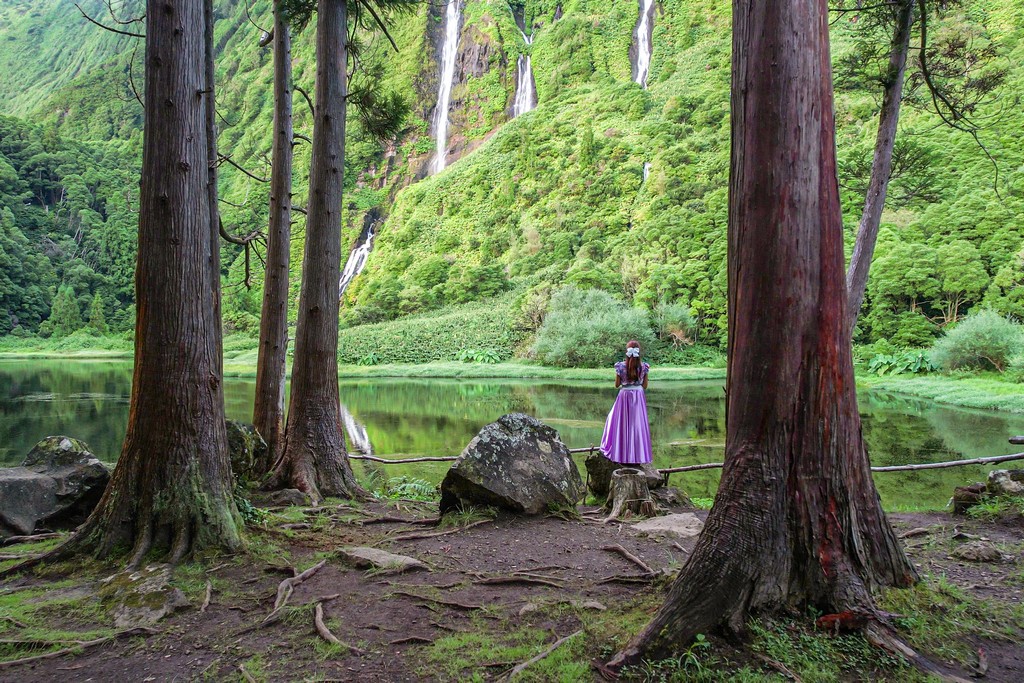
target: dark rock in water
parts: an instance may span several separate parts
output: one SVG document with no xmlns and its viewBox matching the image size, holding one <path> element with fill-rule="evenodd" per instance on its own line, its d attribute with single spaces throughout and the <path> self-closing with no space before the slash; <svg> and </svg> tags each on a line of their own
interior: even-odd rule
<svg viewBox="0 0 1024 683">
<path fill-rule="evenodd" d="M 232 471 L 237 479 L 243 483 L 256 481 L 265 474 L 266 461 L 269 456 L 269 449 L 268 445 L 252 425 L 229 419 L 226 423 L 228 442 L 228 447 Z"/>
<path fill-rule="evenodd" d="M 1017 469 L 1015 470 L 995 470 L 990 472 L 988 476 L 988 491 L 991 495 L 1016 497 L 1024 495 L 1024 470 Z"/>
<path fill-rule="evenodd" d="M 0 469 L 0 536 L 32 534 L 37 526 L 73 528 L 83 521 L 97 504 L 110 478 L 108 470 L 89 450 L 88 446 L 79 440 L 64 436 L 51 436 L 42 440 L 30 451 L 21 467 Z"/>
<path fill-rule="evenodd" d="M 469 505 L 493 506 L 525 514 L 540 514 L 554 507 L 569 506 L 574 507 L 584 494 L 583 482 L 567 448 L 554 429 L 527 415 L 517 413 L 502 416 L 495 422 L 484 427 L 468 445 L 442 481 L 440 509 L 442 513 Z"/>
<path fill-rule="evenodd" d="M 598 451 L 587 456 L 585 463 L 588 475 L 588 484 L 590 491 L 596 496 L 605 498 L 608 494 L 612 474 L 615 470 L 625 467 L 640 469 L 645 475 L 649 491 L 664 485 L 664 477 L 650 464 L 635 464 L 625 465 L 611 461 Z"/>
<path fill-rule="evenodd" d="M 967 510 L 983 501 L 986 495 L 987 488 L 984 483 L 976 483 L 963 487 L 955 487 L 952 499 L 953 503 L 953 513 L 961 515 L 966 514 Z"/>
</svg>

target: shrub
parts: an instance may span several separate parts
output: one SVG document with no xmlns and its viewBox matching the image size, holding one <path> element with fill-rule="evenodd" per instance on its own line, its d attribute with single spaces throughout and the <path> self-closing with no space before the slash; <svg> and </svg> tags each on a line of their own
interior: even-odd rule
<svg viewBox="0 0 1024 683">
<path fill-rule="evenodd" d="M 876 354 L 869 362 L 869 371 L 879 375 L 908 373 L 913 374 L 933 372 L 939 368 L 924 351 L 909 351 L 901 354 Z"/>
<path fill-rule="evenodd" d="M 658 339 L 677 348 L 693 344 L 695 335 L 695 323 L 688 307 L 680 304 L 670 304 L 662 302 L 656 305 L 652 313 L 652 320 Z"/>
<path fill-rule="evenodd" d="M 567 287 L 559 290 L 553 295 L 548 313 L 538 333 L 533 351 L 543 363 L 563 367 L 595 367 L 612 363 L 621 358 L 627 340 L 636 339 L 644 349 L 650 349 L 655 342 L 647 312 L 630 307 L 606 292 L 599 290 L 580 290 Z"/>
<path fill-rule="evenodd" d="M 935 343 L 931 353 L 933 360 L 945 370 L 968 369 L 992 369 L 1002 372 L 1007 369 L 1011 359 L 1024 351 L 1024 329 L 1021 325 L 990 310 L 983 310 L 968 316 Z"/>
</svg>

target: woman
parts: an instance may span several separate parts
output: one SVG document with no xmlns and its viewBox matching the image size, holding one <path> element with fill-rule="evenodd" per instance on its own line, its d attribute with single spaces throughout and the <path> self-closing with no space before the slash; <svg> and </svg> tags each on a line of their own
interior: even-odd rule
<svg viewBox="0 0 1024 683">
<path fill-rule="evenodd" d="M 641 361 L 639 344 L 636 340 L 627 342 L 625 360 L 615 363 L 616 378 L 615 385 L 620 390 L 607 419 L 600 448 L 603 455 L 616 463 L 629 464 L 643 464 L 652 462 L 652 452 L 645 396 L 648 380 L 649 365 Z"/>
</svg>

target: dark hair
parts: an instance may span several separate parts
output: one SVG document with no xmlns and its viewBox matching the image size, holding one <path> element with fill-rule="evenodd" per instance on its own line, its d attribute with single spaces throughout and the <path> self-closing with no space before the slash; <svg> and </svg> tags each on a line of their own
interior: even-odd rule
<svg viewBox="0 0 1024 683">
<path fill-rule="evenodd" d="M 641 360 L 639 356 L 635 357 L 627 356 L 625 360 L 627 381 L 632 382 L 639 381 L 640 376 Z M 639 348 L 639 342 L 632 340 L 627 343 L 626 348 Z"/>
</svg>

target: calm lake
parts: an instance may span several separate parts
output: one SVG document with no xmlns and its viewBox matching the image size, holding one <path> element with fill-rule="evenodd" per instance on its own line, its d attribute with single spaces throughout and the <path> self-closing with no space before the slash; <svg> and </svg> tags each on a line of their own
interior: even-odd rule
<svg viewBox="0 0 1024 683">
<path fill-rule="evenodd" d="M 526 412 L 555 427 L 569 447 L 585 447 L 600 441 L 604 418 L 616 394 L 612 384 L 560 381 L 343 379 L 341 393 L 349 444 L 378 455 L 457 455 L 482 426 L 509 412 Z M 16 466 L 39 438 L 62 433 L 84 440 L 103 461 L 116 461 L 127 421 L 131 362 L 35 360 L 31 361 L 0 361 L 0 466 Z M 1024 434 L 1024 416 L 958 409 L 877 392 L 860 395 L 864 433 L 874 465 L 919 463 L 1013 453 L 1015 448 L 1006 441 L 1011 434 Z M 721 382 L 657 382 L 656 371 L 647 395 L 656 466 L 662 467 L 722 461 L 724 445 L 724 395 Z M 931 509 L 944 507 L 955 486 L 983 479 L 989 468 L 977 467 L 874 475 L 887 509 Z M 357 470 L 365 478 L 375 467 L 383 477 L 405 476 L 439 482 L 449 463 L 424 463 L 388 466 L 357 463 Z M 225 386 L 228 418 L 250 420 L 255 380 L 228 379 Z M 718 482 L 718 470 L 672 475 L 672 483 L 695 497 L 712 498 Z"/>
</svg>

